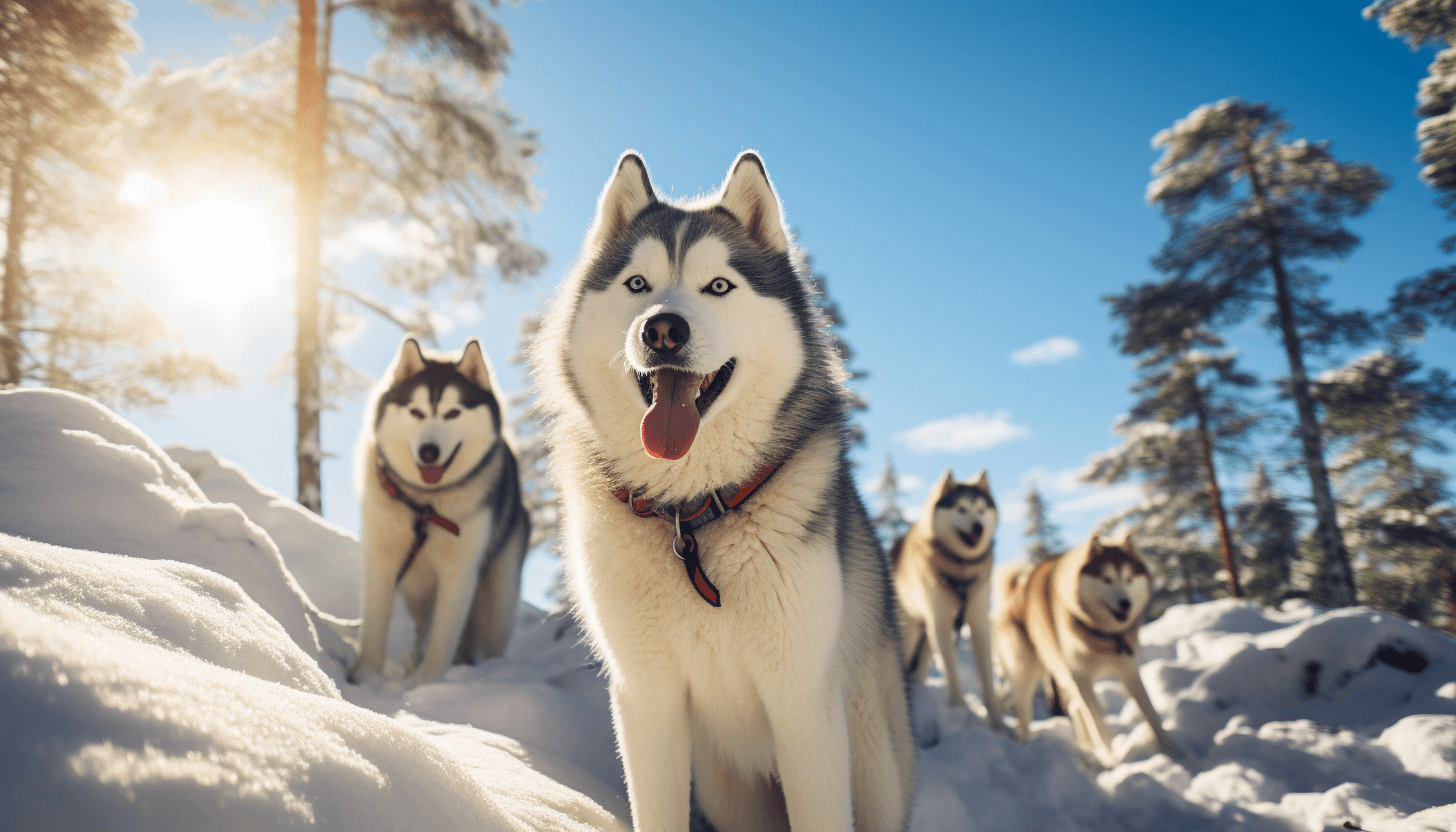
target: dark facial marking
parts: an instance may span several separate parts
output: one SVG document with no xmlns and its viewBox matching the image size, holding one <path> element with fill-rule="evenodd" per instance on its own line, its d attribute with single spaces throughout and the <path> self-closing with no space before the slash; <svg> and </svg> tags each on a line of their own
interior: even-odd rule
<svg viewBox="0 0 1456 832">
<path fill-rule="evenodd" d="M 1134 576 L 1148 574 L 1146 566 L 1139 557 L 1117 546 L 1105 546 L 1091 556 L 1082 568 L 1081 573 L 1096 576 L 1100 574 L 1105 567 L 1112 566 L 1116 568 L 1126 565 L 1130 567 Z"/>
<path fill-rule="evenodd" d="M 935 508 L 951 508 L 963 497 L 968 497 L 973 500 L 980 500 L 986 503 L 990 508 L 995 508 L 995 503 L 990 493 L 977 486 L 963 483 L 956 483 L 936 502 Z"/>
<path fill-rule="evenodd" d="M 386 405 L 391 404 L 403 407 L 410 406 L 416 388 L 424 387 L 428 390 L 431 407 L 436 410 L 445 389 L 453 383 L 460 394 L 460 407 L 467 408 L 484 406 L 489 408 L 496 426 L 500 424 L 501 415 L 499 403 L 492 391 L 480 387 L 458 372 L 453 362 L 426 359 L 424 369 L 390 388 L 380 399 L 376 410 L 375 425 L 381 420 Z M 415 418 L 424 418 L 422 413 Z M 446 413 L 445 418 L 454 418 Z"/>
</svg>

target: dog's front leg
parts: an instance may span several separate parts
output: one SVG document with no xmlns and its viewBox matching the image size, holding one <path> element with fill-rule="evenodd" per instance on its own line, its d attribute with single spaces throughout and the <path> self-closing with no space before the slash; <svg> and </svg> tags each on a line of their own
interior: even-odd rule
<svg viewBox="0 0 1456 832">
<path fill-rule="evenodd" d="M 954 605 L 959 601 L 949 601 L 943 596 L 937 600 L 942 602 L 933 606 L 933 620 L 927 630 L 933 653 L 938 656 L 945 681 L 947 701 L 951 707 L 965 707 L 963 688 L 960 679 L 956 643 L 957 634 L 954 629 Z"/>
<path fill-rule="evenodd" d="M 388 630 L 393 611 L 395 588 L 393 571 L 399 567 L 392 559 L 367 555 L 377 550 L 377 543 L 366 533 L 362 547 L 364 551 L 361 592 L 361 621 L 359 655 L 347 678 L 357 682 L 360 672 L 366 669 L 382 674 L 385 659 Z"/>
<path fill-rule="evenodd" d="M 1139 667 L 1131 660 L 1124 665 L 1119 665 L 1117 671 L 1120 680 L 1139 708 L 1152 730 L 1161 749 L 1172 758 L 1178 759 L 1185 756 L 1185 752 L 1164 729 L 1160 716 L 1154 707 L 1140 677 Z"/>
<path fill-rule="evenodd" d="M 853 828 L 848 732 L 843 694 L 836 683 L 829 692 L 797 701 L 787 698 L 765 703 L 768 710 L 779 774 L 792 832 L 847 832 Z"/>
<path fill-rule="evenodd" d="M 688 726 L 686 692 L 680 681 L 658 676 L 625 680 L 614 674 L 609 687 L 610 698 L 619 751 L 623 761 L 634 832 L 681 832 L 688 827 L 691 783 L 691 739 Z"/>
<path fill-rule="evenodd" d="M 997 695 L 992 668 L 992 638 L 989 617 L 989 581 L 982 580 L 979 586 L 973 588 L 966 609 L 966 618 L 969 623 L 971 645 L 980 687 L 980 695 L 986 709 L 986 721 L 992 729 L 1009 733 L 1002 714 L 1000 701 Z"/>
<path fill-rule="evenodd" d="M 460 556 L 439 567 L 434 606 L 430 619 L 428 640 L 424 656 L 420 663 L 410 674 L 408 684 L 412 686 L 441 679 L 454 656 L 478 582 L 479 560 L 484 534 L 462 537 L 459 545 L 460 551 L 471 553 L 475 556 Z"/>
</svg>

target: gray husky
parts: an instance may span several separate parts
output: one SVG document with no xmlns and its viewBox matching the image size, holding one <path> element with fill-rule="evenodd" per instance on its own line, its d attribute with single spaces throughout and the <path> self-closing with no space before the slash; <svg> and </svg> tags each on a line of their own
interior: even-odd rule
<svg viewBox="0 0 1456 832">
<path fill-rule="evenodd" d="M 478 341 L 472 338 L 458 355 L 425 356 L 415 339 L 407 337 L 368 402 L 355 463 L 362 508 L 361 541 L 363 554 L 360 650 L 354 672 L 383 670 L 386 638 L 396 590 L 403 596 L 417 628 L 410 684 L 439 680 L 452 659 L 462 663 L 501 655 L 509 639 L 518 608 L 521 569 L 529 537 L 529 516 L 523 507 L 516 459 L 503 434 L 502 415 L 489 366 Z"/>
<path fill-rule="evenodd" d="M 718 830 L 904 830 L 914 789 L 914 756 L 894 599 L 886 562 L 856 491 L 846 454 L 846 375 L 800 270 L 763 162 L 752 152 L 738 156 L 718 193 L 684 205 L 659 200 L 640 157 L 624 153 L 604 191 L 578 265 L 560 289 L 533 348 L 533 365 L 551 425 L 552 468 L 560 490 L 565 571 L 575 609 L 608 673 L 612 712 L 637 832 L 687 829 L 692 802 Z"/>
</svg>

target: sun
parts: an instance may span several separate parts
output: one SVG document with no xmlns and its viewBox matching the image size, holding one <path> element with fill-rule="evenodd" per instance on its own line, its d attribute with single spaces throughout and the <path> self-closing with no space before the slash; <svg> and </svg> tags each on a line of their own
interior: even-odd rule
<svg viewBox="0 0 1456 832">
<path fill-rule="evenodd" d="M 153 250 L 178 282 L 178 287 L 184 294 L 216 306 L 231 306 L 248 297 L 281 290 L 287 271 L 285 244 L 287 228 L 278 211 L 270 211 L 266 200 L 209 194 L 173 209 L 158 218 L 152 242 Z"/>
</svg>

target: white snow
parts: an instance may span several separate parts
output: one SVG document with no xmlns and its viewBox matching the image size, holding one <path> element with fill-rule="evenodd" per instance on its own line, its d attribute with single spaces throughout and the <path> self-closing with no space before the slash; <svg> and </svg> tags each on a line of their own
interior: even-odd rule
<svg viewBox="0 0 1456 832">
<path fill-rule="evenodd" d="M 358 546 L 352 536 L 258 486 L 239 468 L 204 451 L 159 448 L 122 419 L 84 398 L 51 391 L 0 392 L 0 829 L 55 829 L 624 830 L 629 815 L 602 680 L 570 619 L 523 605 L 508 656 L 473 667 L 453 667 L 442 682 L 401 691 L 398 668 L 362 686 L 343 682 L 357 606 Z M 1102 770 L 1071 749 L 1067 719 L 1040 719 L 1025 747 L 984 727 L 974 693 L 963 710 L 946 707 L 937 678 L 913 691 L 920 769 L 912 830 L 1338 830 L 1346 820 L 1373 832 L 1456 829 L 1456 640 L 1366 608 L 1268 610 L 1240 601 L 1174 607 L 1144 630 L 1143 678 L 1171 733 L 1190 753 L 1183 761 L 1160 755 L 1136 708 L 1111 681 L 1100 683 L 1121 761 Z M 402 655 L 409 638 L 407 616 L 398 614 L 390 654 Z"/>
</svg>

